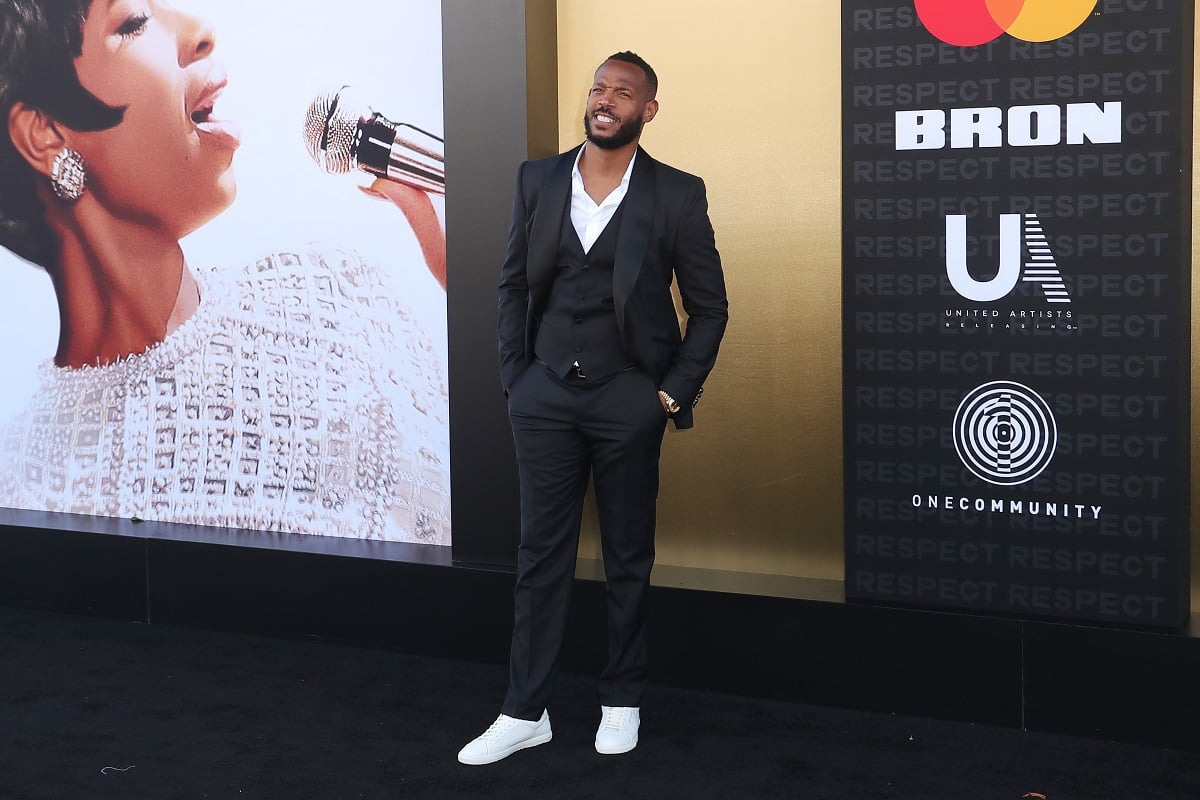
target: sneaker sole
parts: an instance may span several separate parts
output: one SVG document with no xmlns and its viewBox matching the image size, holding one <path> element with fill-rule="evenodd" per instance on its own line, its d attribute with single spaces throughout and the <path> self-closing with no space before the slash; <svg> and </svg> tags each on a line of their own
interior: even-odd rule
<svg viewBox="0 0 1200 800">
<path fill-rule="evenodd" d="M 520 742 L 502 751 L 489 754 L 477 760 L 464 759 L 460 753 L 458 760 L 461 764 L 474 766 L 490 764 L 504 759 L 520 750 L 540 745 L 552 741 L 552 731 Z"/>
<path fill-rule="evenodd" d="M 604 755 L 617 755 L 627 753 L 635 749 L 637 745 L 637 741 L 635 741 L 627 746 L 623 746 L 616 748 L 601 748 L 601 746 L 597 744 L 595 748 L 597 753 Z"/>
</svg>

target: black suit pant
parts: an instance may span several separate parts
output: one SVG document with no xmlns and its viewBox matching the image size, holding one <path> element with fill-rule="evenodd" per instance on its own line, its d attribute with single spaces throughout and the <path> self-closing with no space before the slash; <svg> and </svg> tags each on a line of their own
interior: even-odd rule
<svg viewBox="0 0 1200 800">
<path fill-rule="evenodd" d="M 654 558 L 655 507 L 658 493 L 658 465 L 666 419 L 653 377 L 634 367 L 600 380 L 561 379 L 539 362 L 526 369 L 509 389 L 509 410 L 519 470 L 521 518 L 509 686 L 502 712 L 521 719 L 537 719 L 546 707 L 564 633 L 570 592 L 574 576 L 583 508 L 589 473 L 594 483 L 605 572 L 608 625 L 608 661 L 598 685 L 602 705 L 639 706 L 646 675 L 646 615 L 649 580 Z"/>
</svg>

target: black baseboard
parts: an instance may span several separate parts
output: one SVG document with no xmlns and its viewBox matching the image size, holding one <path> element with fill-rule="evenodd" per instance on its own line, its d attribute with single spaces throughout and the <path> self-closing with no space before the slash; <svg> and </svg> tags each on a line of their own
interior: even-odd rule
<svg viewBox="0 0 1200 800">
<path fill-rule="evenodd" d="M 773 597 L 655 586 L 650 600 L 653 683 L 881 712 L 891 712 L 1188 749 L 1200 749 L 1200 688 L 1200 638 L 1186 632 L 1143 632 L 815 599 Z M 275 636 L 322 638 L 413 653 L 496 663 L 506 660 L 511 612 L 512 573 L 453 564 L 446 549 L 384 545 L 315 538 L 189 530 L 170 537 L 153 526 L 114 522 L 111 529 L 88 531 L 68 518 L 52 520 L 60 530 L 46 530 L 46 515 L 25 524 L 10 515 L 0 523 L 0 604 Z M 597 673 L 605 655 L 603 584 L 593 580 L 577 580 L 562 666 L 572 672 Z"/>
</svg>

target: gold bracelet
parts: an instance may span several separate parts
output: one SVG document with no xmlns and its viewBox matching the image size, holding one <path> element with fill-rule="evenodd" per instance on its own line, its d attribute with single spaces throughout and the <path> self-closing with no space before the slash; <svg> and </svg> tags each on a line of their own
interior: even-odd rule
<svg viewBox="0 0 1200 800">
<path fill-rule="evenodd" d="M 660 389 L 658 393 L 661 399 L 664 401 L 666 409 L 670 415 L 680 412 L 680 404 L 666 392 Z"/>
</svg>

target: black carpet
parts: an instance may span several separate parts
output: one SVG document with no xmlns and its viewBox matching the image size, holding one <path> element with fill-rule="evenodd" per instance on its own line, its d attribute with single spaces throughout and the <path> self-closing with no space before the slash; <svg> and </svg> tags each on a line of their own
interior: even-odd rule
<svg viewBox="0 0 1200 800">
<path fill-rule="evenodd" d="M 456 750 L 492 722 L 502 698 L 505 671 L 499 666 L 430 659 L 316 641 L 292 641 L 0 608 L 0 798 L 15 800 L 261 798 L 267 800 L 382 798 L 749 798 L 909 798 L 1090 800 L 1200 798 L 1200 754 L 1049 735 L 651 687 L 644 702 L 641 745 L 627 756 L 601 757 L 591 749 L 599 712 L 590 678 L 561 676 L 551 710 L 555 740 L 485 768 L 460 766 Z"/>
</svg>

